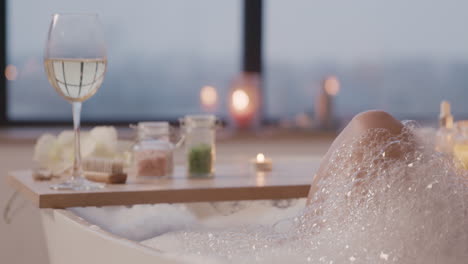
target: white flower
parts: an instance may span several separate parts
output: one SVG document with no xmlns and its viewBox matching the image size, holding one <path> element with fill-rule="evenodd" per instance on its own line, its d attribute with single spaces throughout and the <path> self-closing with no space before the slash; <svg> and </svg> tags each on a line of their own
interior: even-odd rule
<svg viewBox="0 0 468 264">
<path fill-rule="evenodd" d="M 40 137 L 39 137 L 35 146 L 34 153 L 34 161 L 38 162 L 41 166 L 45 165 L 46 164 L 51 160 L 52 160 L 55 152 L 56 137 L 53 135 L 49 134 L 45 134 Z"/>
<path fill-rule="evenodd" d="M 55 173 L 61 173 L 66 169 L 72 167 L 74 158 L 74 131 L 62 131 L 57 137 L 50 134 L 45 134 L 38 138 L 34 152 L 34 161 L 36 161 L 41 168 L 45 168 Z M 97 127 L 88 132 L 84 132 L 80 134 L 80 142 L 82 158 L 91 157 L 114 157 L 118 156 L 117 145 L 117 132 L 114 127 Z"/>
<path fill-rule="evenodd" d="M 89 133 L 90 137 L 96 142 L 96 147 L 94 151 L 95 155 L 103 157 L 113 157 L 117 150 L 117 132 L 115 128 L 111 126 L 99 126 L 101 127 L 96 127 L 92 129 Z"/>
</svg>

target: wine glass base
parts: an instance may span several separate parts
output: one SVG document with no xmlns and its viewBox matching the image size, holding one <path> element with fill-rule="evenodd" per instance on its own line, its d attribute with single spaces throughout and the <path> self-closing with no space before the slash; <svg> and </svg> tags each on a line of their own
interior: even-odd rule
<svg viewBox="0 0 468 264">
<path fill-rule="evenodd" d="M 105 187 L 105 184 L 103 184 L 92 182 L 82 177 L 77 177 L 57 184 L 51 185 L 50 188 L 54 190 L 71 190 L 80 191 L 87 190 L 85 191 L 92 190 L 96 190 L 101 189 Z"/>
</svg>

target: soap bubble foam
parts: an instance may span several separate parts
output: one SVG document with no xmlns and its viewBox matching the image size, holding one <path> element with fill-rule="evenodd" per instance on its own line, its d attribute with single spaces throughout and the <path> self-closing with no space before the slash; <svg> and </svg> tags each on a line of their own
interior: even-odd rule
<svg viewBox="0 0 468 264">
<path fill-rule="evenodd" d="M 172 241 L 171 254 L 202 257 L 202 260 L 223 263 L 323 263 L 331 264 L 346 263 L 402 263 L 406 264 L 429 263 L 468 263 L 468 173 L 462 170 L 452 157 L 434 151 L 434 138 L 427 136 L 435 134 L 419 128 L 412 123 L 406 123 L 401 135 L 393 136 L 385 129 L 373 129 L 348 144 L 338 147 L 330 157 L 327 173 L 318 183 L 319 189 L 312 198 L 311 204 L 294 217 L 281 220 L 271 225 L 249 225 L 224 229 L 212 229 L 202 228 L 173 232 L 143 243 L 158 248 L 168 241 Z"/>
<path fill-rule="evenodd" d="M 107 231 L 124 238 L 136 241 L 140 241 L 154 237 L 171 231 L 189 228 L 195 225 L 196 221 L 196 217 L 183 205 L 155 204 L 157 205 L 135 205 L 130 207 L 120 206 L 92 207 L 77 207 L 68 209 L 80 217 L 100 228 Z"/>
</svg>

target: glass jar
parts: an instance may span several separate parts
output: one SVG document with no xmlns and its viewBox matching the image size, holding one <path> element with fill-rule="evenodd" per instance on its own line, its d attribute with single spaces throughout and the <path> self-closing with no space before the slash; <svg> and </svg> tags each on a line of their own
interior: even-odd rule
<svg viewBox="0 0 468 264">
<path fill-rule="evenodd" d="M 132 170 L 135 177 L 146 177 L 150 176 L 159 177 L 168 177 L 172 175 L 174 168 L 173 155 L 175 147 L 170 140 L 170 127 L 168 122 L 141 122 L 136 126 L 137 132 L 137 140 L 133 148 L 133 155 Z"/>
<path fill-rule="evenodd" d="M 214 176 L 215 150 L 216 117 L 213 115 L 187 115 L 181 121 L 181 126 L 183 129 L 185 139 L 184 140 L 186 150 L 187 168 L 188 176 L 194 178 L 205 178 Z"/>
</svg>

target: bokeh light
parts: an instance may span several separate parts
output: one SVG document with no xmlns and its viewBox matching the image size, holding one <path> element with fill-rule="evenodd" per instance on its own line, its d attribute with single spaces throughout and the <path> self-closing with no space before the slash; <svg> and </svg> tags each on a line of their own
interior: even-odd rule
<svg viewBox="0 0 468 264">
<path fill-rule="evenodd" d="M 240 111 L 245 111 L 249 105 L 250 101 L 248 94 L 243 90 L 242 89 L 238 89 L 234 91 L 232 95 L 232 104 L 235 110 Z"/>
<path fill-rule="evenodd" d="M 17 79 L 18 75 L 18 71 L 16 66 L 10 64 L 5 68 L 5 72 L 4 73 L 7 80 L 12 81 Z"/>
<path fill-rule="evenodd" d="M 212 86 L 203 86 L 201 89 L 200 93 L 200 97 L 201 103 L 204 107 L 212 108 L 212 107 L 216 106 L 216 105 L 218 101 L 218 96 L 216 88 Z"/>
<path fill-rule="evenodd" d="M 337 77 L 335 76 L 329 76 L 331 77 L 327 77 L 324 82 L 324 89 L 326 93 L 332 96 L 336 96 L 339 93 L 340 89 L 340 83 Z"/>
</svg>

